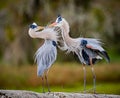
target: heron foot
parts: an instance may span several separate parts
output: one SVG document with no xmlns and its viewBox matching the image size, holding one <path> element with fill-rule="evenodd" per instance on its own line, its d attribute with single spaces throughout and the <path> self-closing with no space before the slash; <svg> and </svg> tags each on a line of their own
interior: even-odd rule
<svg viewBox="0 0 120 98">
<path fill-rule="evenodd" d="M 49 92 L 46 94 L 54 96 L 54 92 Z"/>
</svg>

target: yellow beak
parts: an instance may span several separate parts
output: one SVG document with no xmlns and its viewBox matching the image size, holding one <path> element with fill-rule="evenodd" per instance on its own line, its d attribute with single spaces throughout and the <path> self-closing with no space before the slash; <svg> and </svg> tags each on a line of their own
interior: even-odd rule
<svg viewBox="0 0 120 98">
<path fill-rule="evenodd" d="M 55 22 L 51 24 L 47 27 L 53 27 L 58 24 Z"/>
<path fill-rule="evenodd" d="M 45 28 L 44 26 L 37 26 L 37 31 L 41 30 Z M 47 26 L 49 27 L 53 27 L 58 23 L 55 22 L 49 25 Z"/>
<path fill-rule="evenodd" d="M 38 26 L 37 29 L 40 30 L 44 29 L 44 27 L 42 26 Z"/>
</svg>

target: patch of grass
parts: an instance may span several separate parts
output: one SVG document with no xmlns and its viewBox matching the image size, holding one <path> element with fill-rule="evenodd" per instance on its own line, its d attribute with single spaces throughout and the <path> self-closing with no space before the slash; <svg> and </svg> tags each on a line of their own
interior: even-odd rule
<svg viewBox="0 0 120 98">
<path fill-rule="evenodd" d="M 96 85 L 96 93 L 101 94 L 118 94 L 119 96 L 120 92 L 120 83 L 114 84 L 116 83 L 100 83 Z M 83 85 L 81 84 L 76 84 L 73 86 L 50 86 L 52 92 L 68 92 L 83 93 L 84 92 L 83 87 Z M 42 93 L 42 87 L 40 86 L 35 88 L 30 88 L 28 89 L 27 87 L 27 90 L 31 90 L 37 92 Z M 93 93 L 93 85 L 89 84 L 88 83 L 86 93 Z M 46 93 L 48 91 L 46 87 L 45 89 Z"/>
<path fill-rule="evenodd" d="M 81 65 L 77 63 L 55 63 L 51 68 L 48 75 L 48 80 L 51 87 L 52 91 L 57 91 L 74 92 L 79 92 L 83 91 L 83 70 Z M 27 65 L 19 67 L 11 66 L 1 66 L 0 71 L 0 89 L 23 89 L 32 90 L 40 92 L 42 92 L 41 85 L 41 78 L 39 77 L 37 77 L 37 66 L 32 66 Z M 120 65 L 119 63 L 115 63 L 107 64 L 102 63 L 98 65 L 96 65 L 94 66 L 97 79 L 97 89 L 98 93 L 107 93 L 120 94 Z M 86 66 L 87 76 L 87 89 L 88 89 L 92 88 L 93 80 L 90 66 Z M 98 84 L 99 83 L 101 84 Z"/>
<path fill-rule="evenodd" d="M 102 84 L 98 84 L 97 91 L 100 93 L 104 93 L 104 94 L 108 93 L 109 94 L 120 94 L 120 83 L 100 83 Z"/>
</svg>

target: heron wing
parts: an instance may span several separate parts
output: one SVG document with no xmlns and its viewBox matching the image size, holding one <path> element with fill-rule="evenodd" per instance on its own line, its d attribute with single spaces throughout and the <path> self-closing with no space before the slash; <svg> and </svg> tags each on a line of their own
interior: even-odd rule
<svg viewBox="0 0 120 98">
<path fill-rule="evenodd" d="M 45 40 L 44 44 L 39 48 L 35 54 L 35 60 L 37 63 L 38 67 L 37 72 L 38 76 L 41 76 L 44 72 L 45 70 L 49 69 L 54 62 L 55 62 L 57 55 L 57 51 L 55 42 L 50 40 Z"/>
<path fill-rule="evenodd" d="M 93 55 L 93 59 L 95 55 L 96 57 L 97 58 L 93 60 L 100 59 L 100 57 L 106 58 L 105 59 L 108 63 L 110 60 L 110 59 L 107 53 L 102 46 L 102 44 L 99 40 L 95 39 L 89 39 L 91 38 L 87 39 L 86 38 L 87 44 L 85 46 L 87 54 L 92 55 Z M 91 51 L 91 52 L 90 53 L 90 51 Z"/>
</svg>

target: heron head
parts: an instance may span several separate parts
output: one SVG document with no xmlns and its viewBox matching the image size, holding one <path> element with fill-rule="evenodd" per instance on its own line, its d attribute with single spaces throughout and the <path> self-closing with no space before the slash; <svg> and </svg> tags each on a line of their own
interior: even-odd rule
<svg viewBox="0 0 120 98">
<path fill-rule="evenodd" d="M 39 26 L 35 23 L 34 23 L 29 26 L 30 28 L 31 29 L 37 31 L 43 30 L 45 28 L 41 26 Z"/>
<path fill-rule="evenodd" d="M 32 29 L 33 29 L 37 28 L 37 24 L 35 23 L 31 24 L 29 27 Z"/>
<path fill-rule="evenodd" d="M 62 20 L 61 14 L 60 16 L 59 14 L 56 20 L 57 23 L 60 23 Z"/>
<path fill-rule="evenodd" d="M 60 14 L 59 14 L 55 22 L 49 25 L 49 27 L 53 27 L 62 21 L 62 18 Z"/>
</svg>

